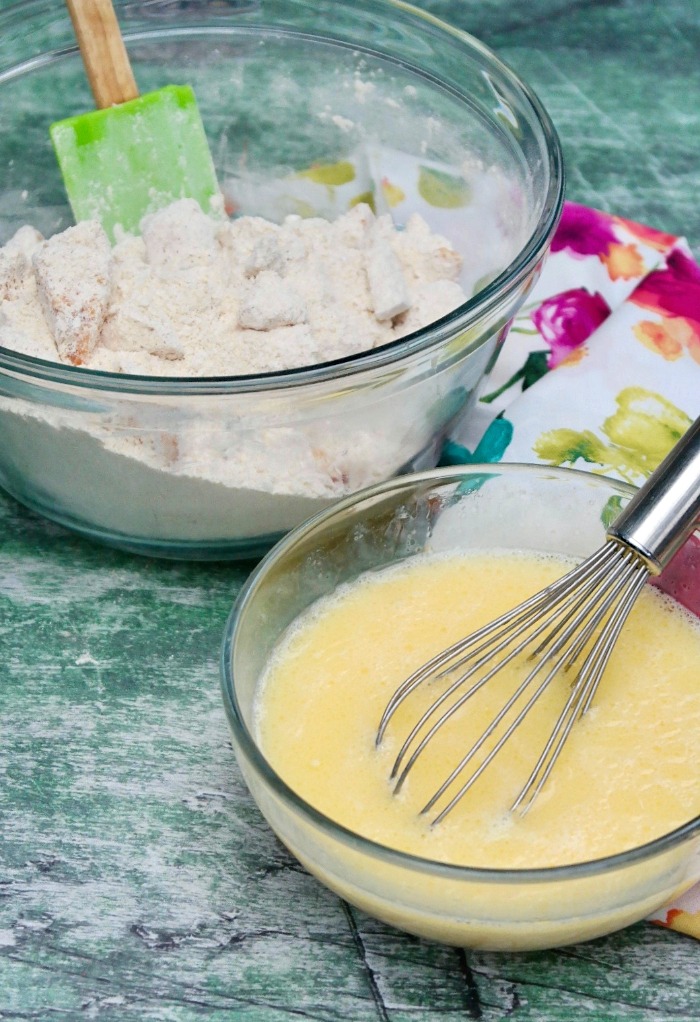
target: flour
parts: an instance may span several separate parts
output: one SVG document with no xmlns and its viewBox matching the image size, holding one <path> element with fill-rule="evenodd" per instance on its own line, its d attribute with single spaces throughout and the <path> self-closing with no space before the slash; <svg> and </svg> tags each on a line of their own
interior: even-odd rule
<svg viewBox="0 0 700 1022">
<path fill-rule="evenodd" d="M 25 228 L 0 251 L 0 344 L 25 354 L 115 373 L 194 377 L 248 375 L 301 367 L 353 355 L 392 341 L 443 316 L 467 298 L 457 282 L 462 259 L 445 239 L 431 233 L 419 214 L 410 218 L 404 231 L 397 231 L 388 216 L 377 217 L 362 203 L 333 222 L 317 218 L 289 217 L 280 225 L 250 215 L 230 222 L 207 216 L 193 200 L 181 200 L 144 219 L 139 237 L 122 236 L 112 250 L 98 222 L 83 222 L 47 240 Z"/>
<path fill-rule="evenodd" d="M 98 223 L 84 222 L 47 240 L 24 226 L 0 252 L 0 345 L 29 356 L 116 373 L 175 378 L 241 376 L 312 365 L 370 350 L 427 325 L 464 302 L 458 252 L 414 213 L 402 231 L 362 203 L 334 221 L 288 216 L 281 225 L 250 216 L 231 221 L 205 216 L 195 203 L 184 199 L 143 220 L 140 236 L 121 236 L 111 250 Z M 88 389 L 67 400 L 58 392 L 43 391 L 43 405 L 22 396 L 0 397 L 0 427 L 7 450 L 17 452 L 2 482 L 12 493 L 71 524 L 79 523 L 98 533 L 180 544 L 228 542 L 276 535 L 343 495 L 393 475 L 428 450 L 426 465 L 436 459 L 436 429 L 425 409 L 438 404 L 455 385 L 452 373 L 407 384 L 366 389 L 342 380 L 328 386 L 162 398 Z M 484 349 L 467 375 L 461 369 L 458 386 L 475 385 L 489 352 Z"/>
</svg>

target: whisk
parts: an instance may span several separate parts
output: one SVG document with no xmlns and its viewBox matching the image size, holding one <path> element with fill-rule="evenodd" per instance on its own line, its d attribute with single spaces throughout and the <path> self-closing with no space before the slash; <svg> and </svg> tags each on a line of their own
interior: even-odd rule
<svg viewBox="0 0 700 1022">
<path fill-rule="evenodd" d="M 507 664 L 519 657 L 533 664 L 489 725 L 422 809 L 422 814 L 438 808 L 433 824 L 439 823 L 469 790 L 505 745 L 556 675 L 563 670 L 573 672 L 570 693 L 526 783 L 511 806 L 511 811 L 527 812 L 547 780 L 576 721 L 589 709 L 616 641 L 636 599 L 650 575 L 658 575 L 700 522 L 700 421 L 699 417 L 606 531 L 606 543 L 572 570 L 526 601 L 442 651 L 420 667 L 397 688 L 381 717 L 376 740 L 379 745 L 396 710 L 418 686 L 436 679 L 457 674 L 415 724 L 398 753 L 391 774 L 397 793 L 420 755 L 448 721 Z"/>
</svg>

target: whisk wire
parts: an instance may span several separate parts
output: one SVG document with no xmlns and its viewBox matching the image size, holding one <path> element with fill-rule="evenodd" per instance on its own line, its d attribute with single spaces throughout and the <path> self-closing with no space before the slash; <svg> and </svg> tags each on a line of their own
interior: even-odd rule
<svg viewBox="0 0 700 1022">
<path fill-rule="evenodd" d="M 543 654 L 536 668 L 530 672 L 480 738 L 467 753 L 445 783 L 421 811 L 426 812 L 436 803 L 458 774 L 464 770 L 494 731 L 508 715 L 543 668 L 558 653 L 580 626 L 586 615 L 580 609 L 586 607 L 590 592 L 599 585 L 599 575 L 607 566 L 607 559 L 601 558 L 602 564 L 588 565 L 588 570 L 577 572 L 586 579 L 582 592 L 577 589 L 565 598 L 565 592 L 560 585 L 561 596 L 550 609 L 550 613 L 534 628 L 530 611 L 508 616 L 518 625 L 514 628 L 500 628 L 494 636 L 455 664 L 441 670 L 437 677 L 442 677 L 463 665 L 483 650 L 487 650 L 437 698 L 419 719 L 409 734 L 395 759 L 391 774 L 392 779 L 398 776 L 394 789 L 395 794 L 399 791 L 418 758 L 445 723 L 459 711 L 492 677 L 520 655 L 546 631 L 546 636 L 529 658 Z M 402 765 L 412 746 L 428 723 L 451 696 L 483 667 L 489 663 L 493 664 L 483 677 L 447 708 L 421 737 L 401 770 Z M 513 724 L 513 730 L 524 718 L 551 680 L 551 674 L 558 672 L 569 657 L 567 653 L 556 665 Z M 509 729 L 481 767 L 469 779 L 462 793 L 466 792 L 513 732 Z M 525 638 L 500 659 L 493 659 L 509 647 L 525 631 Z M 592 624 L 586 634 L 597 625 L 599 618 L 594 616 Z M 505 638 L 493 645 L 505 633 Z"/>
<path fill-rule="evenodd" d="M 439 729 L 504 666 L 515 658 L 529 644 L 529 637 L 513 650 L 502 660 L 496 663 L 478 682 L 473 685 L 451 706 L 433 724 L 420 741 L 400 773 L 394 791 L 398 792 L 418 757 Z M 419 720 L 410 733 L 399 752 L 393 766 L 391 775 L 392 779 L 398 772 L 402 762 L 414 740 L 430 718 L 449 697 L 453 694 L 486 663 L 492 659 L 492 654 L 498 652 L 509 644 L 502 641 L 491 653 L 485 654 L 466 672 L 459 676 L 449 687 L 428 709 Z"/>
<path fill-rule="evenodd" d="M 581 667 L 566 703 L 532 772 L 511 807 L 511 811 L 520 810 L 524 815 L 531 806 L 549 777 L 575 722 L 589 710 L 608 661 L 623 626 L 649 573 L 645 565 L 638 563 L 631 565 L 631 576 L 626 579 L 627 587 L 620 597 L 620 601 L 606 623 L 598 640 Z"/>
<path fill-rule="evenodd" d="M 595 651 L 601 663 L 597 673 L 595 684 L 591 691 L 586 704 L 581 712 L 586 713 L 595 695 L 595 691 L 624 624 L 641 590 L 646 583 L 650 573 L 644 564 L 636 564 L 637 573 L 633 583 L 625 597 L 625 602 L 620 604 L 611 618 L 610 623 L 609 633 L 603 636 Z"/>
<path fill-rule="evenodd" d="M 559 668 L 558 664 L 553 667 L 527 702 L 475 771 L 471 774 L 451 800 L 432 821 L 434 825 L 440 822 L 445 815 L 454 807 L 469 790 L 502 748 L 547 687 L 552 677 Z M 532 670 L 467 753 L 445 781 L 420 812 L 425 813 L 432 809 L 502 721 L 531 683 L 543 665 L 540 663 Z"/>
<path fill-rule="evenodd" d="M 489 639 L 455 664 L 444 668 L 435 677 L 440 679 L 458 669 L 479 654 L 484 653 L 442 693 L 425 712 L 408 735 L 396 758 L 391 775 L 392 779 L 397 773 L 414 740 L 429 720 L 444 702 L 469 680 L 483 666 L 491 662 L 495 656 L 507 649 L 521 635 L 533 626 L 529 612 L 519 616 L 517 626 L 512 630 L 507 626 L 499 630 Z M 467 690 L 433 725 L 420 742 L 401 773 L 394 792 L 398 791 L 411 767 L 437 730 L 499 671 L 523 652 L 531 642 L 545 630 L 557 613 L 554 609 L 549 617 L 543 619 L 541 624 L 533 633 L 531 629 L 523 641 L 511 649 L 502 660 L 498 661 L 478 682 Z M 524 619 L 521 624 L 520 617 Z"/>
<path fill-rule="evenodd" d="M 475 771 L 469 775 L 458 791 L 432 822 L 437 825 L 469 790 L 514 733 L 559 671 L 571 667 L 617 600 L 621 600 L 603 627 L 598 640 L 577 675 L 566 703 L 531 774 L 510 809 L 526 813 L 551 773 L 575 722 L 592 699 L 617 636 L 648 574 L 647 568 L 629 552 L 619 547 L 611 551 L 607 561 L 614 564 L 612 571 L 608 563 L 606 570 L 615 580 L 599 604 L 590 604 L 587 597 L 575 599 L 577 613 L 572 617 L 568 614 L 564 622 L 566 626 L 548 651 L 517 689 L 423 810 L 427 811 L 435 806 L 488 738 L 501 723 L 547 661 L 561 651 L 560 655 L 537 688 Z M 566 645 L 573 638 L 573 648 Z"/>
<path fill-rule="evenodd" d="M 640 565 L 638 560 L 631 552 L 621 548 L 618 552 L 618 562 L 606 570 L 607 576 L 607 583 L 605 593 L 596 605 L 592 603 L 590 617 L 588 623 L 580 632 L 578 639 L 573 645 L 571 653 L 571 665 L 575 662 L 589 641 L 592 635 L 615 601 L 621 590 L 629 581 Z"/>
<path fill-rule="evenodd" d="M 510 808 L 526 813 L 546 782 L 577 720 L 589 710 L 620 632 L 649 574 L 659 574 L 700 522 L 700 421 L 699 417 L 608 528 L 606 542 L 592 555 L 534 596 L 432 657 L 397 688 L 382 716 L 376 737 L 379 744 L 398 708 L 422 683 L 457 675 L 424 711 L 399 750 L 391 774 L 398 792 L 417 760 L 445 724 L 503 668 L 519 657 L 534 663 L 501 708 L 424 807 L 424 813 L 449 800 L 432 822 L 437 824 L 467 792 L 521 724 L 557 674 L 571 671 L 572 682 L 563 707 L 528 779 Z M 468 768 L 480 753 L 484 757 L 464 780 Z"/>
<path fill-rule="evenodd" d="M 483 638 L 509 625 L 517 618 L 525 617 L 538 606 L 545 605 L 563 589 L 567 589 L 575 578 L 582 582 L 596 569 L 600 561 L 605 559 L 610 551 L 603 545 L 584 562 L 575 567 L 541 591 L 507 612 L 441 651 L 422 665 L 400 684 L 393 694 L 385 709 L 379 724 L 376 740 L 377 746 L 381 743 L 389 723 L 399 705 L 424 681 L 432 676 L 453 658 L 461 654 Z"/>
<path fill-rule="evenodd" d="M 434 807 L 517 703 L 546 663 L 563 650 L 561 654 L 537 688 L 478 767 L 467 778 L 460 789 L 433 821 L 434 825 L 440 822 L 445 816 L 470 789 L 513 734 L 548 687 L 555 675 L 572 664 L 571 650 L 565 646 L 572 637 L 576 637 L 581 626 L 591 612 L 586 596 L 581 598 L 564 602 L 564 608 L 574 601 L 576 617 L 568 615 L 559 622 L 535 652 L 540 654 L 559 631 L 558 637 L 518 687 L 450 775 L 420 812 L 425 813 Z M 543 752 L 534 770 L 511 808 L 514 809 L 521 804 L 535 781 L 549 751 L 564 727 L 563 735 L 553 754 L 550 771 L 578 714 L 578 703 L 579 686 L 576 682 Z M 626 581 L 626 574 L 617 580 L 614 590 L 587 623 L 586 628 L 589 637 Z M 496 664 L 490 673 L 491 677 L 504 666 L 505 660 Z M 567 718 L 573 704 L 573 714 L 567 727 Z"/>
<path fill-rule="evenodd" d="M 590 706 L 613 647 L 628 614 L 650 571 L 635 553 L 611 539 L 586 560 L 539 593 L 430 659 L 399 686 L 384 712 L 376 738 L 379 744 L 395 711 L 421 683 L 461 672 L 419 717 L 397 754 L 390 774 L 398 793 L 416 762 L 444 725 L 503 668 L 524 654 L 534 664 L 478 738 L 420 811 L 425 814 L 437 806 L 498 730 L 504 730 L 431 823 L 437 825 L 469 791 L 525 719 L 558 673 L 571 670 L 585 653 L 585 658 L 573 680 L 566 702 L 531 773 L 510 808 L 526 814 L 551 772 L 576 721 Z M 484 674 L 451 702 L 460 690 L 485 668 Z"/>
<path fill-rule="evenodd" d="M 602 578 L 607 577 L 611 574 L 610 563 L 612 558 L 608 557 L 584 576 L 580 578 L 572 578 L 572 583 L 553 606 L 558 609 L 560 620 L 558 625 L 531 654 L 532 658 L 544 653 L 557 631 L 569 624 L 566 634 L 569 635 L 571 631 L 570 627 L 572 615 L 576 615 L 575 619 L 578 625 L 585 620 L 587 614 L 578 614 L 583 609 L 591 607 L 590 598 L 598 589 Z M 585 631 L 584 645 L 591 632 Z M 616 571 L 613 566 L 612 574 L 616 576 Z M 559 602 L 566 596 L 564 603 Z"/>
<path fill-rule="evenodd" d="M 515 659 L 555 621 L 554 625 L 541 645 L 530 655 L 530 659 L 546 648 L 568 617 L 565 612 L 573 603 L 575 609 L 586 600 L 590 588 L 598 584 L 596 571 L 587 582 L 582 597 L 575 593 L 560 605 L 554 604 L 549 615 L 533 630 L 531 610 L 516 615 L 508 614 L 512 619 L 511 625 L 500 628 L 490 638 L 455 663 L 441 669 L 434 677 L 440 679 L 453 672 L 482 652 L 484 653 L 440 695 L 424 713 L 413 727 L 396 757 L 390 776 L 391 780 L 398 776 L 394 789 L 394 794 L 400 790 L 409 772 L 422 752 L 440 728 L 501 669 Z M 522 633 L 527 633 L 522 642 L 515 646 L 437 719 L 421 739 L 403 768 L 401 766 L 413 743 L 430 719 L 449 698 L 484 666 L 509 647 Z M 556 653 L 569 634 L 567 629 L 559 644 L 555 642 L 543 658 L 541 666 Z M 537 670 L 528 676 L 522 690 L 526 689 L 535 676 Z M 514 700 L 509 700 L 506 709 L 510 708 L 522 692 L 519 688 Z M 473 749 L 463 762 L 462 767 L 470 760 L 477 749 Z M 500 714 L 495 723 L 500 723 L 504 716 Z M 563 616 L 562 621 L 556 620 Z"/>
<path fill-rule="evenodd" d="M 467 647 L 484 635 L 497 630 L 497 636 L 508 634 L 513 638 L 522 633 L 524 627 L 515 632 L 511 631 L 513 625 L 522 621 L 527 626 L 531 626 L 533 610 L 540 605 L 555 607 L 559 594 L 570 591 L 574 577 L 580 583 L 586 582 L 592 575 L 591 584 L 598 579 L 601 573 L 598 567 L 599 556 L 605 552 L 605 548 L 600 548 L 587 564 L 579 565 L 535 595 L 476 631 L 469 636 L 443 651 L 442 656 L 446 662 L 462 651 L 459 647 Z M 435 677 L 440 677 L 455 670 L 483 648 L 479 648 L 443 670 Z"/>
</svg>

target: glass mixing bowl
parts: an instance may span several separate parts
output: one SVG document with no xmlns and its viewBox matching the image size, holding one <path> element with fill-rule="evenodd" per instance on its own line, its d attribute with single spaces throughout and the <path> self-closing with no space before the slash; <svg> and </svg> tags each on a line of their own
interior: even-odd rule
<svg viewBox="0 0 700 1022">
<path fill-rule="evenodd" d="M 281 534 L 338 497 L 410 469 L 432 467 L 453 419 L 467 410 L 475 387 L 495 357 L 506 326 L 534 284 L 561 210 L 563 180 L 560 148 L 549 118 L 526 84 L 478 42 L 397 0 L 217 0 L 173 4 L 167 0 L 116 4 L 136 78 L 143 92 L 173 82 L 194 86 L 228 209 L 278 220 L 290 213 L 333 217 L 362 199 L 391 214 L 399 228 L 416 208 L 437 232 L 447 235 L 463 256 L 467 302 L 435 324 L 364 354 L 316 366 L 254 376 L 191 379 L 118 375 L 34 359 L 0 347 L 0 485 L 25 505 L 87 536 L 133 551 L 170 557 L 231 558 L 259 555 Z M 0 243 L 26 222 L 50 236 L 73 222 L 47 132 L 50 122 L 91 109 L 92 102 L 67 13 L 52 0 L 25 0 L 0 12 Z"/>
<path fill-rule="evenodd" d="M 517 870 L 473 868 L 432 861 L 385 847 L 344 828 L 300 798 L 270 766 L 256 740 L 254 710 L 260 678 L 271 653 L 284 631 L 308 606 L 361 574 L 414 557 L 425 551 L 440 553 L 502 549 L 546 551 L 581 558 L 596 550 L 604 538 L 603 520 L 635 491 L 628 485 L 572 470 L 522 465 L 475 465 L 466 470 L 439 469 L 387 482 L 343 501 L 309 521 L 280 542 L 252 573 L 228 621 L 222 655 L 223 698 L 236 754 L 249 789 L 274 832 L 309 871 L 344 898 L 369 913 L 417 935 L 459 945 L 502 950 L 522 950 L 556 946 L 588 939 L 624 927 L 650 914 L 700 879 L 700 817 L 646 844 L 612 856 L 566 866 Z M 690 607 L 700 594 L 700 561 L 695 554 L 682 561 L 686 548 L 675 558 L 670 591 Z"/>
</svg>

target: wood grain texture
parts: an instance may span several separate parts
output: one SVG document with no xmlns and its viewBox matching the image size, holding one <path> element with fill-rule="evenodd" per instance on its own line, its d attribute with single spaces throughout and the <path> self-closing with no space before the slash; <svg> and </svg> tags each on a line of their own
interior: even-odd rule
<svg viewBox="0 0 700 1022">
<path fill-rule="evenodd" d="M 66 0 L 80 48 L 89 82 L 98 108 L 103 109 L 136 98 L 138 91 L 113 5 L 110 0 Z"/>
<path fill-rule="evenodd" d="M 309 877 L 274 839 L 249 796 L 230 748 L 218 682 L 218 654 L 226 616 L 250 566 L 174 564 L 130 557 L 80 540 L 0 495 L 0 721 L 0 1020 L 124 1022 L 289 1022 L 314 1019 L 323 1022 L 573 1022 L 687 1022 L 700 1016 L 700 943 L 646 923 L 575 948 L 515 955 L 462 951 L 411 938 L 352 909 Z M 423 0 L 424 6 L 482 37 L 530 81 L 555 118 L 569 163 L 569 196 L 685 235 L 700 255 L 700 73 L 695 56 L 700 40 L 700 10 L 687 2 L 539 0 Z M 12 165 L 0 132 L 0 161 L 6 175 L 8 217 L 33 218 L 20 203 L 23 169 Z M 23 108 L 23 130 L 34 135 L 49 180 L 54 156 L 46 149 L 46 103 Z M 49 35 L 37 39 L 37 48 L 52 45 Z"/>
</svg>

